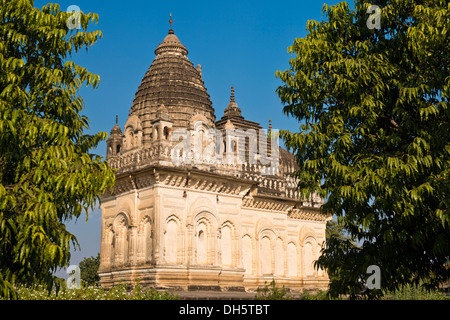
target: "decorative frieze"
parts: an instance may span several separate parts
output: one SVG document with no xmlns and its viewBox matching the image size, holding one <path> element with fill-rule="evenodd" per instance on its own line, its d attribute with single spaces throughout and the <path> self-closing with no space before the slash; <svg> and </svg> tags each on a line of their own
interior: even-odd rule
<svg viewBox="0 0 450 320">
<path fill-rule="evenodd" d="M 210 175 L 199 175 L 188 173 L 180 172 L 160 171 L 155 169 L 155 171 L 147 170 L 131 175 L 122 175 L 117 177 L 115 186 L 112 194 L 117 195 L 134 190 L 139 190 L 150 187 L 155 185 L 182 188 L 188 190 L 203 191 L 234 195 L 239 195 L 247 192 L 251 185 L 247 181 L 242 182 L 238 180 L 233 180 L 225 177 L 225 179 Z"/>
<path fill-rule="evenodd" d="M 259 198 L 247 197 L 243 199 L 242 203 L 242 207 L 250 208 L 255 209 L 259 209 L 273 211 L 287 212 L 287 210 L 293 205 L 286 202 L 280 201 L 273 199 L 265 199 Z"/>
<path fill-rule="evenodd" d="M 328 217 L 327 215 L 320 213 L 320 211 L 311 207 L 310 209 L 306 208 L 293 208 L 292 202 L 289 202 L 280 200 L 249 197 L 245 197 L 242 202 L 242 207 L 256 209 L 261 210 L 276 211 L 285 213 L 289 217 L 295 219 L 305 220 L 322 221 L 326 221 Z"/>
<path fill-rule="evenodd" d="M 288 217 L 295 219 L 307 220 L 318 221 L 322 221 L 322 222 L 326 221 L 329 217 L 328 215 L 321 213 L 317 210 L 311 209 L 305 209 L 301 208 L 301 209 L 294 208 L 288 212 Z"/>
</svg>

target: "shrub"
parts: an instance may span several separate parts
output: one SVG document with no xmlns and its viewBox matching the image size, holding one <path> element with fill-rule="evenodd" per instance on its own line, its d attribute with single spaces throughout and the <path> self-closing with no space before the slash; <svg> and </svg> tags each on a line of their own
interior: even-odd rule
<svg viewBox="0 0 450 320">
<path fill-rule="evenodd" d="M 288 291 L 285 287 L 284 285 L 280 288 L 276 286 L 275 280 L 273 279 L 270 284 L 265 283 L 264 287 L 262 288 L 257 288 L 257 293 L 255 297 L 256 300 L 287 300 L 292 299 L 292 296 L 288 295 Z"/>
<path fill-rule="evenodd" d="M 314 293 L 304 290 L 300 293 L 299 299 L 302 300 L 328 300 L 329 298 L 327 295 L 327 291 L 322 290 L 318 290 L 320 291 Z"/>
<path fill-rule="evenodd" d="M 443 300 L 448 299 L 445 294 L 436 290 L 429 291 L 424 288 L 420 285 L 411 284 L 403 285 L 400 289 L 393 291 L 388 291 L 384 292 L 383 299 L 390 300 Z"/>
<path fill-rule="evenodd" d="M 59 290 L 54 289 L 49 291 L 42 285 L 36 285 L 29 287 L 21 286 L 17 288 L 17 297 L 21 300 L 173 300 L 178 299 L 178 295 L 175 295 L 166 291 L 162 292 L 153 288 L 145 289 L 138 283 L 130 291 L 127 284 L 119 284 L 107 290 L 101 287 L 95 286 L 89 286 L 83 283 L 81 289 L 68 289 L 63 287 Z"/>
</svg>

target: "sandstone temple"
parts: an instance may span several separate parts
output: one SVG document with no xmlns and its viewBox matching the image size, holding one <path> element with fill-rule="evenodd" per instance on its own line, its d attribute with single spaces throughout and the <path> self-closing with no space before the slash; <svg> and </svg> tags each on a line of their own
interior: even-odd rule
<svg viewBox="0 0 450 320">
<path fill-rule="evenodd" d="M 202 78 L 201 65 L 195 67 L 187 57 L 188 51 L 175 34 L 171 26 L 169 33 L 155 51 L 156 57 L 144 76 L 133 101 L 126 124 L 122 130 L 116 122 L 107 141 L 107 161 L 117 174 L 115 188 L 101 197 L 102 222 L 101 227 L 101 259 L 99 271 L 102 286 L 110 287 L 122 281 L 133 284 L 138 280 L 145 286 L 182 290 L 252 291 L 275 279 L 276 283 L 295 291 L 305 288 L 327 288 L 329 279 L 323 270 L 316 270 L 312 264 L 318 257 L 325 238 L 326 222 L 331 218 L 319 212 L 323 200 L 316 196 L 300 200 L 296 191 L 296 180 L 292 175 L 296 167 L 294 156 L 279 146 L 271 127 L 265 131 L 260 124 L 246 119 L 238 106 L 233 88 L 228 106 L 220 120 L 216 120 L 215 111 Z"/>
</svg>

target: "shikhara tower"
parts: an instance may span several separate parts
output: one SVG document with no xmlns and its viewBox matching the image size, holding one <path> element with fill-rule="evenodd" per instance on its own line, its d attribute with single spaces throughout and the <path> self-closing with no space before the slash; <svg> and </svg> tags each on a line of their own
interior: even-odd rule
<svg viewBox="0 0 450 320">
<path fill-rule="evenodd" d="M 329 280 L 323 270 L 314 270 L 313 263 L 318 257 L 325 238 L 326 221 L 331 218 L 320 213 L 321 198 L 317 197 L 300 201 L 295 190 L 296 180 L 290 175 L 296 168 L 294 156 L 282 148 L 278 149 L 276 171 L 261 161 L 260 152 L 271 144 L 269 139 L 258 140 L 256 163 L 249 162 L 249 140 L 244 138 L 243 143 L 227 138 L 227 131 L 259 131 L 263 128 L 258 123 L 245 119 L 236 101 L 233 87 L 229 104 L 220 120 L 216 121 L 213 107 L 202 78 L 201 65 L 195 67 L 187 57 L 188 51 L 170 28 L 169 33 L 155 51 L 156 57 L 146 73 L 136 93 L 123 132 L 116 122 L 107 141 L 107 161 L 116 172 L 116 183 L 113 192 L 102 195 L 101 260 L 99 271 L 102 286 L 110 287 L 122 281 L 133 284 L 139 279 L 141 284 L 161 288 L 235 290 L 252 290 L 272 280 L 293 290 L 305 288 L 326 288 Z M 225 155 L 234 155 L 241 147 L 245 156 L 246 162 L 212 162 L 201 157 L 191 162 L 173 162 L 172 148 L 180 141 L 174 141 L 172 135 L 179 128 L 205 136 L 199 140 L 206 146 L 214 139 L 205 134 L 210 128 L 223 132 L 223 141 L 213 141 Z M 183 157 L 196 157 L 196 153 L 188 152 Z"/>
</svg>

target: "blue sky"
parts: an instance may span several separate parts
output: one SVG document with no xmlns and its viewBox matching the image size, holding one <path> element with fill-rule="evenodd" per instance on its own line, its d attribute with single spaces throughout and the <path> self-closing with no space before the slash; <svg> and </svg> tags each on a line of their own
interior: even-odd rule
<svg viewBox="0 0 450 320">
<path fill-rule="evenodd" d="M 275 76 L 275 71 L 289 69 L 289 56 L 287 49 L 295 39 L 306 36 L 306 25 L 308 20 L 323 20 L 321 10 L 324 0 L 266 1 L 136 1 L 70 0 L 72 1 L 57 1 L 63 11 L 71 5 L 77 5 L 84 12 L 94 12 L 99 14 L 99 22 L 89 29 L 103 31 L 103 38 L 87 51 L 83 50 L 71 58 L 76 62 L 101 77 L 99 89 L 86 88 L 81 91 L 86 107 L 84 113 L 91 121 L 91 133 L 105 131 L 109 133 L 115 122 L 115 115 L 119 115 L 119 125 L 123 128 L 136 91 L 145 73 L 155 57 L 154 50 L 167 34 L 169 27 L 169 13 L 172 13 L 174 32 L 189 51 L 188 57 L 194 65 L 201 64 L 204 82 L 215 109 L 216 119 L 220 119 L 229 101 L 231 85 L 235 87 L 236 101 L 246 119 L 258 122 L 267 129 L 270 117 L 274 129 L 298 130 L 298 122 L 282 114 L 282 105 L 274 90 L 282 83 Z M 77 236 L 82 251 L 73 251 L 70 264 L 77 264 L 85 257 L 96 256 L 100 249 L 100 231 L 101 211 L 97 209 L 90 213 L 87 223 L 85 215 L 67 224 L 69 230 Z M 106 143 L 102 142 L 94 152 L 105 157 Z M 50 1 L 35 1 L 35 6 L 40 8 Z M 326 0 L 329 5 L 338 4 L 339 0 Z M 66 277 L 65 270 L 60 270 L 56 275 Z"/>
</svg>

